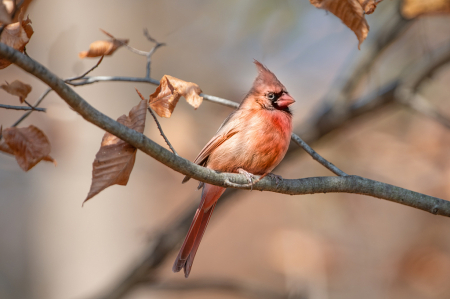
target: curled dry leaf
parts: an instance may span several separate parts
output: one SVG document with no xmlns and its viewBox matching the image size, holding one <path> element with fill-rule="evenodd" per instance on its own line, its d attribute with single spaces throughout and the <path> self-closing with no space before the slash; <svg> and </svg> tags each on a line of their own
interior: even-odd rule
<svg viewBox="0 0 450 299">
<path fill-rule="evenodd" d="M 360 46 L 367 36 L 369 30 L 369 26 L 364 16 L 365 13 L 361 4 L 358 0 L 310 0 L 311 4 L 318 8 L 324 9 L 330 12 L 342 20 L 343 23 L 348 27 L 355 33 L 359 41 L 358 48 L 360 50 Z M 359 0 L 365 3 L 365 0 Z M 375 1 L 366 1 L 369 2 L 377 2 Z"/>
<path fill-rule="evenodd" d="M 21 103 L 23 103 L 28 94 L 31 92 L 32 88 L 30 85 L 23 83 L 19 80 L 15 80 L 10 85 L 7 81 L 5 86 L 5 84 L 1 84 L 0 88 L 4 89 L 7 92 L 11 94 L 19 97 Z"/>
<path fill-rule="evenodd" d="M 106 35 L 111 38 L 111 40 L 103 41 L 104 40 L 94 42 L 91 44 L 89 50 L 80 52 L 79 55 L 80 58 L 91 57 L 99 57 L 104 55 L 108 56 L 113 54 L 118 48 L 129 43 L 129 39 L 117 39 L 112 35 L 105 31 L 100 29 Z"/>
<path fill-rule="evenodd" d="M 6 25 L 11 23 L 12 21 L 10 15 L 10 11 L 8 11 L 8 7 L 6 6 L 4 2 L 0 2 L 0 22 L 2 25 Z"/>
<path fill-rule="evenodd" d="M 161 117 L 170 117 L 181 96 L 185 97 L 188 103 L 196 109 L 201 105 L 203 99 L 200 95 L 202 91 L 197 84 L 191 82 L 187 82 L 168 75 L 164 75 L 160 82 L 160 84 L 157 88 L 154 93 L 150 95 L 149 104 L 152 109 Z"/>
<path fill-rule="evenodd" d="M 34 32 L 31 26 L 31 21 L 28 17 L 24 21 L 23 16 L 23 11 L 21 11 L 18 18 L 18 22 L 7 25 L 4 29 L 0 37 L 0 42 L 1 42 L 21 52 L 23 52 L 27 43 L 29 42 L 30 38 Z M 5 59 L 0 59 L 0 69 L 3 69 L 12 63 Z"/>
<path fill-rule="evenodd" d="M 359 0 L 360 3 L 363 9 L 364 13 L 368 15 L 373 13 L 375 10 L 377 6 L 382 0 Z"/>
<path fill-rule="evenodd" d="M 404 17 L 409 19 L 424 15 L 433 14 L 446 14 L 450 13 L 450 1 L 448 0 L 403 0 L 401 12 Z"/>
<path fill-rule="evenodd" d="M 136 152 L 136 148 L 110 133 L 106 132 L 102 140 L 101 146 L 93 163 L 92 182 L 88 195 L 82 204 L 106 188 L 115 184 L 122 185 L 126 185 L 128 181 L 135 162 Z M 131 109 L 129 116 L 123 115 L 117 119 L 118 122 L 138 132 L 143 133 L 145 125 L 147 101 L 142 99 L 139 104 Z"/>
<path fill-rule="evenodd" d="M 42 131 L 31 124 L 29 127 L 23 128 L 16 128 L 14 127 L 3 130 L 3 139 L 14 155 L 20 167 L 25 171 L 29 170 L 42 160 L 53 162 L 55 164 L 55 160 L 49 156 L 51 150 L 51 146 L 48 139 Z"/>
</svg>

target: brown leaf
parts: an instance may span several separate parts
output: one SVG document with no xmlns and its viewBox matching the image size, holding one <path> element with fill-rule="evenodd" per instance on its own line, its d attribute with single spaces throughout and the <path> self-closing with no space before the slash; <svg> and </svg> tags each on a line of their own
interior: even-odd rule
<svg viewBox="0 0 450 299">
<path fill-rule="evenodd" d="M 311 4 L 318 8 L 324 9 L 332 13 L 342 20 L 344 24 L 348 27 L 355 33 L 359 41 L 358 48 L 360 50 L 360 46 L 367 36 L 369 30 L 369 26 L 364 16 L 364 11 L 361 4 L 358 0 L 310 0 Z M 364 0 L 359 1 L 365 2 Z"/>
<path fill-rule="evenodd" d="M 149 104 L 152 109 L 161 117 L 170 117 L 181 96 L 185 97 L 188 103 L 192 105 L 196 110 L 201 104 L 203 99 L 200 95 L 202 91 L 197 84 L 191 82 L 187 82 L 168 75 L 164 75 L 160 82 L 160 84 L 157 88 L 154 93 L 150 95 Z"/>
<path fill-rule="evenodd" d="M 446 14 L 450 13 L 450 0 L 425 0 L 427 1 L 419 0 L 403 0 L 402 5 L 401 12 L 404 17 L 409 19 L 424 15 L 437 14 Z"/>
<path fill-rule="evenodd" d="M 375 11 L 376 7 L 382 0 L 359 0 L 359 2 L 361 5 L 365 14 L 367 15 L 371 14 Z"/>
<path fill-rule="evenodd" d="M 2 25 L 6 25 L 11 23 L 12 22 L 11 18 L 10 13 L 4 2 L 0 2 L 0 22 Z"/>
<path fill-rule="evenodd" d="M 0 151 L 13 155 L 14 155 L 14 153 L 10 147 L 3 141 L 5 140 L 1 140 L 0 143 Z"/>
<path fill-rule="evenodd" d="M 14 127 L 3 130 L 3 137 L 6 144 L 12 151 L 20 167 L 25 171 L 29 170 L 42 160 L 51 161 L 55 163 L 53 159 L 49 155 L 51 150 L 51 146 L 46 136 L 41 130 L 31 124 L 28 128 L 16 128 Z"/>
<path fill-rule="evenodd" d="M 19 80 L 15 80 L 10 85 L 7 81 L 5 85 L 1 85 L 0 88 L 4 89 L 7 92 L 11 94 L 19 97 L 21 103 L 23 103 L 28 94 L 31 92 L 32 88 L 30 85 L 23 83 Z"/>
<path fill-rule="evenodd" d="M 93 172 L 92 183 L 88 195 L 83 204 L 88 200 L 106 188 L 115 184 L 122 185 L 126 185 L 128 181 L 135 162 L 136 152 L 136 148 L 110 133 L 106 132 L 102 140 L 101 146 L 93 163 Z M 139 104 L 131 109 L 129 116 L 123 115 L 117 119 L 118 122 L 138 132 L 143 133 L 145 125 L 147 101 L 142 99 Z"/>
<path fill-rule="evenodd" d="M 30 24 L 31 20 L 27 17 L 27 19 L 23 21 L 23 13 L 22 9 L 19 15 L 18 22 L 7 25 L 4 29 L 0 37 L 0 42 L 1 42 L 21 52 L 23 52 L 27 43 L 29 42 L 30 38 L 34 32 Z M 6 68 L 12 63 L 5 59 L 0 59 L 0 69 Z"/>
<path fill-rule="evenodd" d="M 112 35 L 105 31 L 100 29 L 106 35 L 111 38 L 111 40 L 103 41 L 104 40 L 97 41 L 92 43 L 88 51 L 83 51 L 79 53 L 79 58 L 92 57 L 99 57 L 105 55 L 105 56 L 112 55 L 117 49 L 127 43 L 128 45 L 129 39 L 117 39 Z"/>
</svg>

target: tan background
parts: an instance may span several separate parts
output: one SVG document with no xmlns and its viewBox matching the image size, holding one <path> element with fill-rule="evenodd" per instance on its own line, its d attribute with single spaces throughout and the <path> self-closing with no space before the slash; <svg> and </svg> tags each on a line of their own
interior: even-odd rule
<svg viewBox="0 0 450 299">
<path fill-rule="evenodd" d="M 307 1 L 84 1 L 34 0 L 28 11 L 35 32 L 27 48 L 29 55 L 63 78 L 81 74 L 95 64 L 95 59 L 78 59 L 78 52 L 87 49 L 91 42 L 106 38 L 97 28 L 102 28 L 118 37 L 130 39 L 130 46 L 147 51 L 151 46 L 141 32 L 146 27 L 155 39 L 168 44 L 153 56 L 152 77 L 158 79 L 167 74 L 199 84 L 205 93 L 240 102 L 257 74 L 251 60 L 258 59 L 274 72 L 297 101 L 294 107 L 294 125 L 300 125 L 313 111 L 337 75 L 359 57 L 356 37 L 334 16 L 313 8 Z M 50 94 L 42 105 L 48 109 L 47 114 L 35 113 L 21 125 L 35 124 L 46 133 L 52 144 L 52 155 L 58 162 L 56 169 L 51 163 L 41 163 L 27 173 L 22 172 L 12 157 L 0 155 L 0 298 L 76 299 L 92 298 L 111 287 L 142 255 L 154 232 L 164 228 L 176 214 L 199 197 L 195 181 L 181 186 L 182 176 L 139 152 L 128 187 L 109 187 L 81 208 L 90 186 L 92 163 L 104 132 L 77 116 L 56 94 Z M 312 298 L 447 298 L 450 291 L 450 220 L 377 199 L 354 195 L 336 194 L 291 196 L 254 192 L 241 192 L 223 209 L 214 214 L 197 255 L 190 279 L 213 278 L 226 280 L 231 278 L 281 292 L 306 292 Z M 449 131 L 433 121 L 398 107 L 391 107 L 380 113 L 359 119 L 314 145 L 316 150 L 345 171 L 450 200 Z M 450 22 L 447 16 L 424 18 L 414 24 L 373 69 L 361 93 L 367 93 L 396 75 L 405 66 L 448 39 Z M 182 100 L 171 118 L 160 120 L 165 132 L 180 155 L 192 160 L 232 110 L 207 102 L 195 111 Z M 135 86 L 146 96 L 155 91 L 152 85 L 115 82 L 79 87 L 75 90 L 93 106 L 115 119 L 128 111 L 139 101 Z M 105 58 L 93 75 L 145 76 L 145 59 L 121 48 L 115 55 Z M 288 178 L 331 175 L 308 156 L 299 155 L 277 169 L 276 173 Z M 424 86 L 423 93 L 449 114 L 450 72 L 446 67 Z M 136 289 L 128 298 L 211 298 L 212 292 L 187 292 L 155 291 L 145 286 Z M 0 82 L 19 79 L 33 86 L 29 99 L 33 103 L 46 88 L 41 82 L 12 65 L 0 73 Z M 387 11 L 395 5 L 395 1 L 384 1 L 368 19 L 373 31 L 382 24 Z M 170 272 L 175 253 L 158 272 L 163 281 L 185 280 L 182 275 Z M 6 128 L 20 116 L 21 112 L 0 110 L 0 123 Z M 145 135 L 164 145 L 152 120 L 148 118 Z M 0 90 L 2 104 L 16 105 L 17 99 Z M 234 298 L 231 294 L 215 293 L 213 298 Z"/>
</svg>

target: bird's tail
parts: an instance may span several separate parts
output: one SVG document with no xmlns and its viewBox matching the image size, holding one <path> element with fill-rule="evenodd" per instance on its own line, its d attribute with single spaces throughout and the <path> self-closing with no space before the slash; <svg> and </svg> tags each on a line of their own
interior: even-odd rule
<svg viewBox="0 0 450 299">
<path fill-rule="evenodd" d="M 185 277 L 187 278 L 191 270 L 194 258 L 208 223 L 218 199 L 226 189 L 224 188 L 208 184 L 204 184 L 201 201 L 190 227 L 188 233 L 172 268 L 173 272 L 178 272 L 184 268 Z"/>
</svg>

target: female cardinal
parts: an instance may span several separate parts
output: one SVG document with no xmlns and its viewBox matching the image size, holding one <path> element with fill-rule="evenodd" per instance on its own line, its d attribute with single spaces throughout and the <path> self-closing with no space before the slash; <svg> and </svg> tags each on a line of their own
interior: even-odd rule
<svg viewBox="0 0 450 299">
<path fill-rule="evenodd" d="M 259 73 L 251 89 L 240 105 L 238 109 L 229 115 L 215 135 L 200 152 L 193 163 L 221 172 L 237 172 L 245 175 L 251 184 L 253 175 L 259 175 L 263 177 L 270 173 L 282 160 L 288 148 L 292 130 L 292 116 L 289 106 L 295 102 L 274 74 L 259 62 L 255 60 Z M 217 201 L 225 190 L 225 188 L 204 183 L 203 187 L 201 201 L 187 235 L 173 266 L 173 271 L 178 272 L 184 267 L 185 278 L 189 276 L 194 258 Z M 187 182 L 191 177 L 185 176 L 183 183 Z"/>
</svg>

